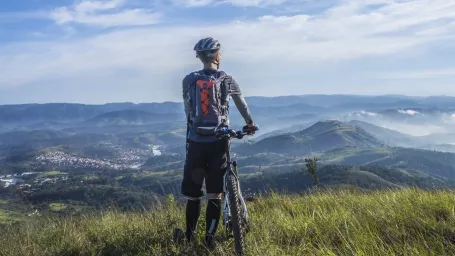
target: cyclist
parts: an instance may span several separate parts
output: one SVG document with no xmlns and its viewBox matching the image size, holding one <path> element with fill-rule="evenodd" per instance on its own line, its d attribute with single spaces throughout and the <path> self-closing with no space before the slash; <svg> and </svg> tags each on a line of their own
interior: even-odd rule
<svg viewBox="0 0 455 256">
<path fill-rule="evenodd" d="M 221 46 L 218 40 L 208 37 L 198 41 L 194 48 L 196 55 L 201 61 L 204 69 L 188 74 L 183 80 L 182 85 L 184 108 L 188 122 L 186 152 L 186 158 L 184 166 L 184 175 L 181 187 L 181 192 L 187 198 L 186 211 L 186 232 L 180 231 L 180 236 L 185 236 L 186 241 L 194 241 L 198 221 L 201 209 L 201 199 L 204 195 L 202 188 L 204 179 L 208 201 L 206 212 L 206 234 L 204 242 L 207 247 L 214 248 L 215 244 L 213 238 L 216 233 L 221 214 L 221 202 L 224 184 L 223 179 L 227 165 L 226 146 L 227 140 L 218 140 L 215 135 L 215 130 L 220 127 L 229 125 L 228 115 L 229 111 L 229 95 L 233 100 L 236 106 L 246 123 L 243 130 L 253 135 L 257 128 L 254 123 L 247 104 L 235 79 L 219 69 L 221 58 L 220 50 Z"/>
</svg>

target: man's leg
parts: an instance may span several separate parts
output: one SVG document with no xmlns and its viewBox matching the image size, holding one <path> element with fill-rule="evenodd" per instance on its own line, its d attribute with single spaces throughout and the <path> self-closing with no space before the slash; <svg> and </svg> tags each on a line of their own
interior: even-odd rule
<svg viewBox="0 0 455 256">
<path fill-rule="evenodd" d="M 206 213 L 206 242 L 207 244 L 211 244 L 214 236 L 217 230 L 220 221 L 221 213 L 221 202 L 222 194 L 211 193 L 209 194 L 208 195 L 208 201 Z"/>
<path fill-rule="evenodd" d="M 227 142 L 224 140 L 220 140 L 211 145 L 213 148 L 211 151 L 211 157 L 208 163 L 207 173 L 206 180 L 206 188 L 208 197 L 208 201 L 206 215 L 206 240 L 211 240 L 215 234 L 217 230 L 221 215 L 221 202 L 223 193 L 224 183 L 224 174 L 226 170 L 227 165 L 226 144 Z M 205 241 L 210 243 L 212 241 Z"/>
<path fill-rule="evenodd" d="M 204 161 L 204 157 L 201 144 L 190 141 L 187 141 L 187 147 L 186 158 L 184 168 L 184 175 L 182 183 L 182 194 L 187 197 L 186 214 L 186 231 L 185 233 L 188 240 L 191 240 L 196 231 L 198 219 L 200 215 L 201 205 L 200 201 L 203 194 L 202 187 L 205 174 Z"/>
</svg>

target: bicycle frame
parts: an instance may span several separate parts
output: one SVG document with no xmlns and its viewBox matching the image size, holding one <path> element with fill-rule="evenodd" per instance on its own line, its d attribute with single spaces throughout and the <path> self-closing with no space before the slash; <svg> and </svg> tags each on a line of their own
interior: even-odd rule
<svg viewBox="0 0 455 256">
<path fill-rule="evenodd" d="M 245 201 L 241 192 L 239 178 L 238 179 L 237 163 L 231 159 L 230 152 L 230 140 L 228 139 L 226 144 L 227 150 L 226 148 L 227 156 L 227 163 L 228 163 L 226 172 L 224 176 L 224 186 L 223 209 L 223 223 L 226 229 L 230 232 L 230 228 L 229 226 L 231 217 L 231 213 L 228 201 L 229 193 L 226 188 L 227 188 L 227 184 L 230 174 L 236 178 L 237 182 L 239 197 L 243 209 L 244 219 L 248 223 L 248 213 Z"/>
</svg>

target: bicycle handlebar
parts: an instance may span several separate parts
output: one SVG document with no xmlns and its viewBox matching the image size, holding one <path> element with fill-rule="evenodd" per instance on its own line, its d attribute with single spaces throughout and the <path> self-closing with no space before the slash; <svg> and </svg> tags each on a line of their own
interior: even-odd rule
<svg viewBox="0 0 455 256">
<path fill-rule="evenodd" d="M 217 130 L 216 135 L 217 138 L 225 138 L 229 139 L 233 138 L 242 139 L 245 135 L 249 134 L 248 133 L 240 131 L 237 131 L 233 129 L 224 128 L 222 129 Z"/>
<path fill-rule="evenodd" d="M 225 138 L 230 139 L 232 138 L 241 139 L 246 135 L 250 135 L 250 133 L 249 132 L 241 131 L 237 131 L 233 129 L 226 128 L 222 128 L 216 131 L 216 137 L 219 138 Z M 258 129 L 257 127 L 256 129 Z"/>
</svg>

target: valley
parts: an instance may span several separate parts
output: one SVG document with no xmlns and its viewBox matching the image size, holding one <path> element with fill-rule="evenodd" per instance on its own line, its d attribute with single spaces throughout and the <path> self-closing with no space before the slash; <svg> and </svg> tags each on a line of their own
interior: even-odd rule
<svg viewBox="0 0 455 256">
<path fill-rule="evenodd" d="M 182 103 L 166 102 L 162 103 L 114 103 L 102 105 L 64 104 L 36 104 L 0 106 L 0 119 L 2 123 L 0 134 L 0 191 L 1 209 L 18 220 L 34 213 L 71 214 L 109 207 L 113 202 L 122 209 L 138 209 L 146 205 L 151 205 L 172 193 L 178 198 L 185 155 L 185 126 Z M 433 97 L 321 95 L 305 95 L 284 97 L 247 97 L 254 118 L 261 128 L 256 136 L 232 142 L 232 152 L 239 164 L 242 187 L 247 195 L 275 191 L 299 193 L 313 187 L 313 179 L 305 169 L 305 159 L 312 156 L 318 159 L 318 174 L 321 187 L 355 186 L 364 189 L 374 189 L 416 187 L 427 189 L 435 187 L 450 188 L 455 185 L 455 99 L 436 104 Z M 241 127 L 243 122 L 235 106 L 231 106 L 231 123 L 234 128 Z"/>
</svg>

